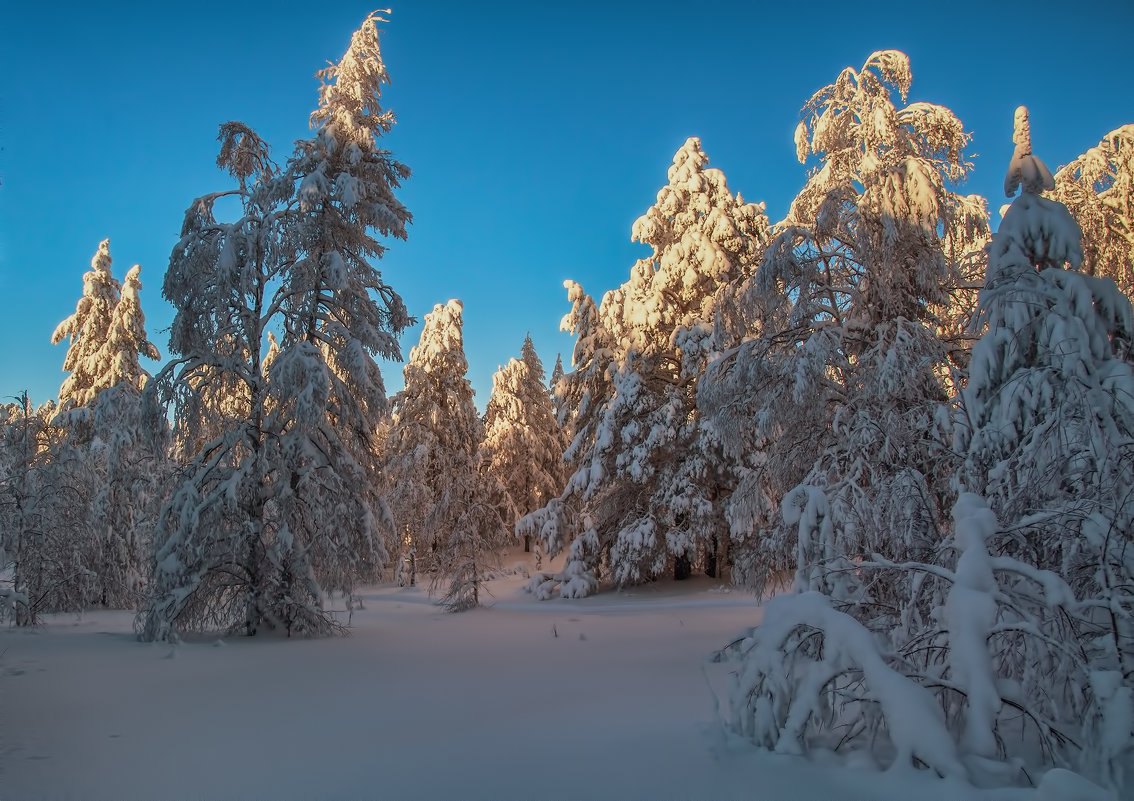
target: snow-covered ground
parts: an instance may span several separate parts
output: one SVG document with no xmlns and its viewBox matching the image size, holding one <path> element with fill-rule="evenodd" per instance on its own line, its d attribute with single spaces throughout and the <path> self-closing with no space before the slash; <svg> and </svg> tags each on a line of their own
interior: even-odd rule
<svg viewBox="0 0 1134 801">
<path fill-rule="evenodd" d="M 422 589 L 380 586 L 362 593 L 365 608 L 354 612 L 349 636 L 315 640 L 268 637 L 204 639 L 173 646 L 138 643 L 132 635 L 132 614 L 103 612 L 52 618 L 39 630 L 0 630 L 0 800 L 43 799 L 446 799 L 863 799 L 1038 799 L 1033 791 L 978 793 L 915 771 L 882 774 L 833 762 L 770 755 L 726 738 L 715 721 L 714 697 L 723 699 L 728 667 L 706 658 L 761 616 L 753 598 L 702 578 L 569 601 L 535 601 L 521 591 L 519 576 L 493 581 L 493 606 L 455 615 L 438 609 Z"/>
</svg>

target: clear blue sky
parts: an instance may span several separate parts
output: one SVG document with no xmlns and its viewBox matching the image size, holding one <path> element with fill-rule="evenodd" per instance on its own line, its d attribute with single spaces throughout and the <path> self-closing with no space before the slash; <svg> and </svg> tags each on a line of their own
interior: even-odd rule
<svg viewBox="0 0 1134 801">
<path fill-rule="evenodd" d="M 970 151 L 977 168 L 964 190 L 988 195 L 995 211 L 1011 146 L 1012 114 L 1018 104 L 1030 106 L 1034 149 L 1054 170 L 1134 116 L 1129 46 L 1134 27 L 1132 2 L 885 3 L 621 2 L 567 4 L 390 0 L 395 3 L 382 45 L 393 82 L 384 99 L 400 120 L 385 144 L 415 172 L 400 195 L 415 217 L 408 242 L 394 244 L 379 267 L 418 318 L 449 297 L 463 300 L 470 375 L 483 409 L 494 369 L 517 352 L 529 331 L 549 373 L 559 351 L 568 362 L 572 339 L 557 330 L 567 306 L 561 282 L 572 277 L 597 297 L 621 283 L 645 248 L 630 242 L 630 224 L 653 203 L 674 152 L 689 135 L 700 136 L 710 159 L 748 200 L 766 200 L 773 222 L 781 217 L 806 176 L 794 157 L 792 136 L 803 102 L 847 65 L 859 66 L 874 49 L 897 48 L 910 54 L 914 76 L 911 98 L 948 105 L 975 136 Z M 340 57 L 370 3 L 109 3 L 5 3 L 0 21 L 0 396 L 28 389 L 36 403 L 58 394 L 65 346 L 48 344 L 55 325 L 73 311 L 97 242 L 109 236 L 116 278 L 140 262 L 148 332 L 164 355 L 172 313 L 160 296 L 161 281 L 186 208 L 195 196 L 229 186 L 214 166 L 217 126 L 234 118 L 253 126 L 285 160 L 316 102 L 315 70 Z M 401 387 L 401 364 L 383 365 L 390 393 Z M 418 327 L 402 337 L 404 354 L 418 341 Z"/>
</svg>

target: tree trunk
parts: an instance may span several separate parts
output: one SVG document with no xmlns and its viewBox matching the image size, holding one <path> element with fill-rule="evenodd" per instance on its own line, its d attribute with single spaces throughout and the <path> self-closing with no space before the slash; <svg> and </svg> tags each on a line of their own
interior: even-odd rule
<svg viewBox="0 0 1134 801">
<path fill-rule="evenodd" d="M 687 553 L 683 552 L 675 557 L 674 566 L 674 580 L 684 580 L 690 577 L 692 570 L 691 562 Z"/>
<path fill-rule="evenodd" d="M 715 533 L 711 538 L 708 546 L 706 550 L 705 565 L 705 574 L 712 578 L 716 578 L 717 574 L 718 550 L 718 540 Z"/>
</svg>

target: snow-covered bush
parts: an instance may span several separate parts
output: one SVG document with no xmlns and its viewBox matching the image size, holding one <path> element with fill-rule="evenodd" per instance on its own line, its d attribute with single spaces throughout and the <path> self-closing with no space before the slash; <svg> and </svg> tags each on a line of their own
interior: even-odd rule
<svg viewBox="0 0 1134 801">
<path fill-rule="evenodd" d="M 1076 767 L 1097 780 L 1113 783 L 1123 775 L 1114 771 L 1116 760 L 1128 759 L 1129 738 L 1119 733 L 1132 722 L 1126 707 L 1133 699 L 1117 672 L 1097 672 L 1074 644 L 1075 619 L 1090 611 L 1092 602 L 1079 600 L 1062 577 L 1008 556 L 990 554 L 1001 527 L 982 497 L 963 492 L 953 509 L 954 534 L 944 551 L 956 554 L 953 569 L 937 563 L 897 564 L 878 558 L 855 565 L 863 574 L 913 573 L 916 595 L 905 600 L 909 629 L 900 636 L 879 629 L 860 607 L 837 608 L 829 595 L 813 591 L 776 597 L 764 607 L 764 622 L 724 650 L 720 658 L 741 661 L 731 690 L 728 726 L 757 745 L 782 753 L 802 753 L 820 748 L 858 753 L 883 767 L 922 764 L 944 775 L 957 775 L 979 784 L 1026 784 L 1044 764 Z"/>
</svg>

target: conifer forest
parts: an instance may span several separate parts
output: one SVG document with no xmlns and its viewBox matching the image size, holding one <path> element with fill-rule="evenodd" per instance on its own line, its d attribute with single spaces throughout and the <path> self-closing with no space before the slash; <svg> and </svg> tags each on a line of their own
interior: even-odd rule
<svg viewBox="0 0 1134 801">
<path fill-rule="evenodd" d="M 615 289 L 598 294 L 566 280 L 562 322 L 574 351 L 538 354 L 530 335 L 500 357 L 488 397 L 476 398 L 469 376 L 462 303 L 437 286 L 436 304 L 418 320 L 402 298 L 391 242 L 415 240 L 403 188 L 415 177 L 385 141 L 397 121 L 382 96 L 398 65 L 382 58 L 386 11 L 365 17 L 340 58 L 317 72 L 318 94 L 307 136 L 288 146 L 234 120 L 218 125 L 216 187 L 187 203 L 167 267 L 120 269 L 108 239 L 93 243 L 89 271 L 74 273 L 75 310 L 53 330 L 64 376 L 55 401 L 20 395 L 0 407 L 0 671 L 13 668 L 23 632 L 52 632 L 74 620 L 120 620 L 122 659 L 141 659 L 138 642 L 174 655 L 213 642 L 274 651 L 255 671 L 341 648 L 411 651 L 382 609 L 414 599 L 452 636 L 454 653 L 492 652 L 492 619 L 540 620 L 541 642 L 599 648 L 598 633 L 651 598 L 654 614 L 689 603 L 705 639 L 679 647 L 707 678 L 698 687 L 722 750 L 867 773 L 862 797 L 1117 799 L 1134 790 L 1134 124 L 1097 132 L 1098 143 L 1064 166 L 1044 162 L 1044 120 L 1023 106 L 999 110 L 1013 149 L 999 197 L 962 194 L 972 135 L 947 106 L 908 100 L 917 65 L 900 50 L 881 50 L 816 81 L 793 134 L 801 186 L 782 220 L 734 190 L 696 135 L 678 146 L 628 235 L 645 249 Z M 451 785 L 437 797 L 560 797 L 553 782 L 542 789 Z M 151 281 L 174 312 L 168 331 L 148 331 L 138 291 Z M 316 797 L 382 797 L 333 783 L 294 791 Z M 21 742 L 20 716 L 0 708 L 0 744 Z M 379 360 L 404 361 L 402 389 L 388 393 Z M 746 786 L 700 777 L 704 797 L 732 797 Z M 698 726 L 662 703 L 648 727 Z M 171 787 L 150 797 L 209 797 L 213 791 Z M 27 798 L 60 797 L 54 785 L 19 785 Z M 615 781 L 591 797 L 639 797 Z M 803 778 L 786 797 L 821 797 Z M 2 698 L 21 677 L 0 676 Z"/>
</svg>

